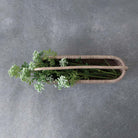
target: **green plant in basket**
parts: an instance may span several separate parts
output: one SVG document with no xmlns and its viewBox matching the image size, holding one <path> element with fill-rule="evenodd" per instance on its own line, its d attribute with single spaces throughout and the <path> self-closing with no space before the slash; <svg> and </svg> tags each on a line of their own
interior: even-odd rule
<svg viewBox="0 0 138 138">
<path fill-rule="evenodd" d="M 35 50 L 33 53 L 32 61 L 30 61 L 30 63 L 25 62 L 20 66 L 19 66 L 15 64 L 9 69 L 8 73 L 10 77 L 20 78 L 21 80 L 22 81 L 28 83 L 30 86 L 33 82 L 34 86 L 34 87 L 38 92 L 42 92 L 40 91 L 44 90 L 45 83 L 49 84 L 53 84 L 59 90 L 61 90 L 63 88 L 68 88 L 72 86 L 79 80 L 101 79 L 113 79 L 120 75 L 120 73 L 115 70 L 105 70 L 107 71 L 100 69 L 73 69 L 53 70 L 34 70 L 35 68 L 46 67 L 58 67 L 73 66 L 90 65 L 86 62 L 82 62 L 81 58 L 80 58 L 73 60 L 65 58 L 59 59 L 53 58 L 58 54 L 50 49 L 48 51 L 44 50 L 40 52 L 39 52 Z M 106 60 L 104 64 L 109 65 L 109 64 Z"/>
</svg>

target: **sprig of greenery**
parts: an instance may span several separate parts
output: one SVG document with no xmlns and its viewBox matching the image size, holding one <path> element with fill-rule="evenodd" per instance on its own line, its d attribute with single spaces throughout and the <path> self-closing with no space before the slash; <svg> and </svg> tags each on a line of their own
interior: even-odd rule
<svg viewBox="0 0 138 138">
<path fill-rule="evenodd" d="M 56 84 L 53 86 L 58 87 L 58 90 L 61 90 L 63 88 L 69 88 L 70 87 L 69 82 L 66 78 L 66 77 L 61 75 L 56 81 L 57 82 L 57 86 Z"/>
<path fill-rule="evenodd" d="M 31 61 L 29 64 L 29 69 L 33 71 L 34 70 L 36 66 L 34 62 Z"/>
<path fill-rule="evenodd" d="M 41 57 L 39 52 L 35 50 L 33 54 L 33 58 L 32 58 L 35 63 L 40 62 L 41 62 Z"/>
<path fill-rule="evenodd" d="M 61 67 L 67 66 L 68 62 L 66 58 L 62 58 L 59 62 Z"/>
<path fill-rule="evenodd" d="M 20 75 L 20 79 L 25 82 L 31 84 L 31 71 L 27 68 L 23 68 Z"/>
<path fill-rule="evenodd" d="M 35 90 L 37 90 L 37 92 L 42 92 L 40 91 L 44 90 L 44 84 L 42 82 L 38 82 L 35 84 L 34 85 Z"/>
<path fill-rule="evenodd" d="M 58 54 L 50 49 L 48 51 L 44 50 L 42 51 L 43 53 L 43 60 L 45 60 L 49 58 L 49 56 L 50 56 L 54 57 Z"/>
<path fill-rule="evenodd" d="M 10 69 L 8 72 L 9 76 L 11 77 L 15 77 L 16 78 L 20 76 L 20 70 L 21 72 L 19 65 L 18 67 L 15 63 Z"/>
</svg>

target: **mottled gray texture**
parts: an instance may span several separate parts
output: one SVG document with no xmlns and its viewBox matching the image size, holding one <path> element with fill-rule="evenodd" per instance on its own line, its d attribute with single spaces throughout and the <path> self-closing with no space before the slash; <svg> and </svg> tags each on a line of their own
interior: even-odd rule
<svg viewBox="0 0 138 138">
<path fill-rule="evenodd" d="M 138 0 L 0 0 L 0 138 L 138 138 L 138 52 Z M 59 55 L 72 54 L 81 54 L 85 55 L 89 54 L 94 55 L 98 54 L 103 55 L 113 55 L 121 57 L 125 62 L 129 69 L 125 77 L 120 82 L 113 84 L 82 84 L 76 85 L 72 88 L 59 91 L 50 85 L 46 85 L 46 90 L 41 94 L 36 92 L 33 87 L 23 83 L 19 80 L 9 78 L 7 71 L 14 62 L 19 65 L 25 61 L 30 61 L 34 50 L 50 49 L 57 51 Z"/>
</svg>

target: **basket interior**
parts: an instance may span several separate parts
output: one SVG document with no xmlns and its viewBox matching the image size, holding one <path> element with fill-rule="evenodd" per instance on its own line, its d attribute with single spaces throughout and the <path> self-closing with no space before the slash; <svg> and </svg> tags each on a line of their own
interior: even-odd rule
<svg viewBox="0 0 138 138">
<path fill-rule="evenodd" d="M 75 69 L 71 68 L 72 66 L 85 66 L 85 65 L 87 66 L 88 65 L 93 66 L 91 65 L 96 66 L 119 66 L 121 64 L 118 60 L 112 59 L 82 59 L 82 58 L 78 61 L 75 60 L 80 58 L 67 58 L 68 64 L 67 66 L 71 66 L 70 68 L 69 69 L 73 71 L 74 70 L 76 71 L 77 70 L 78 73 L 83 73 L 84 71 L 84 69 L 83 68 L 77 69 Z M 98 80 L 105 80 L 105 76 L 107 81 L 107 79 L 115 79 L 117 78 L 121 75 L 122 71 L 123 70 L 115 69 L 114 69 L 118 75 L 117 75 L 113 77 L 111 73 L 109 76 L 108 72 L 112 72 L 113 69 L 97 69 L 99 70 L 95 69 L 85 69 L 86 72 L 90 72 L 88 73 L 91 74 L 91 77 L 88 79 L 93 80 L 91 79 Z M 52 68 L 60 67 L 59 62 L 60 59 L 57 59 L 55 60 L 57 64 L 56 65 L 58 66 Z M 61 66 L 61 70 L 56 70 L 59 72 L 65 71 L 64 70 Z M 96 78 L 94 74 L 97 74 L 95 75 L 99 78 Z M 81 79 L 84 80 L 85 80 L 85 78 Z M 98 77 L 97 75 L 98 73 Z M 106 73 L 103 73 L 104 72 Z"/>
<path fill-rule="evenodd" d="M 86 64 L 87 63 L 89 64 L 87 65 L 91 65 L 106 66 L 120 66 L 121 64 L 118 60 L 114 59 L 108 59 L 104 58 L 106 59 L 81 59 L 82 63 Z M 121 75 L 122 71 L 122 69 L 113 69 Z M 67 59 L 70 61 L 76 60 L 74 59 Z M 98 70 L 107 71 L 106 69 L 104 70 L 105 69 L 100 69 Z M 112 69 L 107 70 L 109 71 Z M 119 77 L 118 75 L 117 78 Z M 93 77 L 92 79 L 94 79 Z"/>
<path fill-rule="evenodd" d="M 116 66 L 120 65 L 118 61 L 113 59 L 81 59 L 81 60 L 84 64 L 84 66 L 87 62 L 89 66 L 90 65 L 96 65 L 100 66 L 104 65 L 108 66 L 106 65 L 111 66 Z M 72 61 L 72 62 L 76 60 L 74 59 L 68 59 L 68 61 Z M 108 63 L 108 64 L 107 65 L 107 63 Z"/>
</svg>

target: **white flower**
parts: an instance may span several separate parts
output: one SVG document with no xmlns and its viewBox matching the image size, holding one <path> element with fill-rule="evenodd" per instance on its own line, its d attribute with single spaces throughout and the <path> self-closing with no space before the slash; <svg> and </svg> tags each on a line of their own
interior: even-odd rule
<svg viewBox="0 0 138 138">
<path fill-rule="evenodd" d="M 64 67 L 65 66 L 69 63 L 67 62 L 66 58 L 63 58 L 59 61 L 60 65 L 60 66 Z"/>
<path fill-rule="evenodd" d="M 57 84 L 58 90 L 61 90 L 63 88 L 69 88 L 69 86 L 70 88 L 69 83 L 65 76 L 60 76 L 57 80 Z M 55 86 L 56 88 L 56 85 Z"/>
</svg>

